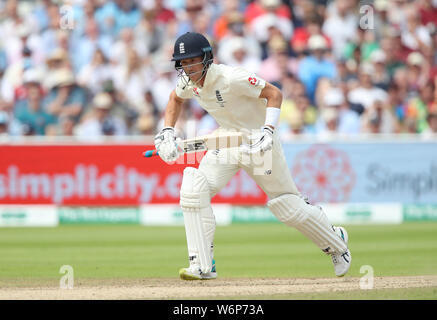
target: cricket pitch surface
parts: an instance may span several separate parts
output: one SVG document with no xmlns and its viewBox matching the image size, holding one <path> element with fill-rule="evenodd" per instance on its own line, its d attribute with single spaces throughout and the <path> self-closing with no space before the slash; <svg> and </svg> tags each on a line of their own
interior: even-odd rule
<svg viewBox="0 0 437 320">
<path fill-rule="evenodd" d="M 278 278 L 226 278 L 202 281 L 184 281 L 177 278 L 111 279 L 87 279 L 75 280 L 73 289 L 61 289 L 57 286 L 52 285 L 48 286 L 18 287 L 9 286 L 0 288 L 0 300 L 98 300 L 151 299 L 157 300 L 168 299 L 217 299 L 230 297 L 238 299 L 239 296 L 244 297 L 268 296 L 301 293 L 335 292 L 360 290 L 360 277 L 347 277 L 341 278 L 292 278 L 288 279 Z M 433 275 L 422 276 L 373 277 L 373 289 L 389 289 L 437 287 L 437 276 Z"/>
</svg>

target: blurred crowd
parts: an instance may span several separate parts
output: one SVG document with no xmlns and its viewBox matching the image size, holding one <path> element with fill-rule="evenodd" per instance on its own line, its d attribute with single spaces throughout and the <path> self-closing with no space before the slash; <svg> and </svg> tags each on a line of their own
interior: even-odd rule
<svg viewBox="0 0 437 320">
<path fill-rule="evenodd" d="M 213 46 L 215 62 L 244 67 L 280 88 L 284 94 L 279 129 L 283 138 L 301 133 L 319 135 L 370 133 L 417 133 L 423 135 L 437 132 L 437 0 L 376 0 L 372 1 L 342 0 L 123 0 L 20 1 L 9 0 L 0 2 L 0 135 L 20 136 L 31 135 L 94 137 L 136 135 L 153 135 L 162 127 L 165 106 L 177 80 L 174 64 L 170 62 L 175 39 L 189 30 L 206 35 Z M 176 128 L 180 135 L 204 134 L 216 128 L 217 124 L 194 100 L 187 100 Z"/>
</svg>

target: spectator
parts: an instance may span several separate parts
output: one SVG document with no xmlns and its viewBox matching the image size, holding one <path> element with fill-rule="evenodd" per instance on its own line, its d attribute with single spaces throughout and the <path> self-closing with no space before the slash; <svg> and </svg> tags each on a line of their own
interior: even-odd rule
<svg viewBox="0 0 437 320">
<path fill-rule="evenodd" d="M 162 61 L 157 65 L 157 70 L 158 76 L 156 81 L 155 81 L 151 91 L 159 113 L 161 114 L 163 113 L 168 102 L 168 98 L 171 92 L 173 91 L 176 80 L 174 73 L 174 67 L 172 63 L 167 61 Z M 149 106 L 147 112 L 152 113 L 154 108 L 150 105 Z"/>
<path fill-rule="evenodd" d="M 415 96 L 415 92 L 409 92 L 409 87 L 408 89 L 409 84 L 408 77 L 407 68 L 403 67 L 404 68 L 398 68 L 395 73 L 392 80 L 392 84 L 396 85 L 398 89 L 397 93 L 402 101 L 405 102 L 412 96 Z"/>
<path fill-rule="evenodd" d="M 50 52 L 46 60 L 46 65 L 48 69 L 47 72 L 51 72 L 56 70 L 59 69 L 72 69 L 72 67 L 69 56 L 68 51 L 62 48 L 59 47 Z"/>
<path fill-rule="evenodd" d="M 316 127 L 316 132 L 319 137 L 323 139 L 328 139 L 334 137 L 338 134 L 339 117 L 339 113 L 337 109 L 333 107 L 329 107 L 321 110 L 320 118 Z"/>
<path fill-rule="evenodd" d="M 382 39 L 380 43 L 381 49 L 383 50 L 385 57 L 385 61 L 386 69 L 390 78 L 394 76 L 396 70 L 405 66 L 406 57 L 407 57 L 410 51 L 401 45 L 398 33 L 395 29 L 391 29 L 391 33 L 392 32 L 396 33 Z"/>
<path fill-rule="evenodd" d="M 48 9 L 51 4 L 51 0 L 42 0 L 35 4 L 35 8 L 32 12 L 32 20 L 34 20 L 39 34 L 41 34 L 49 25 Z"/>
<path fill-rule="evenodd" d="M 404 120 L 405 116 L 406 108 L 404 101 L 401 94 L 400 95 L 400 90 L 398 85 L 394 83 L 391 83 L 388 89 L 388 103 L 390 108 L 394 113 L 397 120 L 401 125 Z"/>
<path fill-rule="evenodd" d="M 308 42 L 309 38 L 313 35 L 323 35 L 329 47 L 331 44 L 330 38 L 322 34 L 322 30 L 323 18 L 317 14 L 313 14 L 306 19 L 304 26 L 297 28 L 294 32 L 290 42 L 290 45 L 294 54 L 298 56 L 303 53 L 308 52 Z"/>
<path fill-rule="evenodd" d="M 324 22 L 322 29 L 324 34 L 326 34 L 332 40 L 333 46 L 333 52 L 336 58 L 341 58 L 344 52 L 347 42 L 352 40 L 356 37 L 356 33 L 358 22 L 357 16 L 354 15 L 351 11 L 351 6 L 349 0 L 339 0 L 331 2 L 332 6 L 329 11 L 327 19 Z"/>
<path fill-rule="evenodd" d="M 8 125 L 9 119 L 8 114 L 4 111 L 0 111 L 0 137 L 9 135 L 9 129 Z"/>
<path fill-rule="evenodd" d="M 142 115 L 141 115 L 138 120 L 135 130 L 135 134 L 151 136 L 155 136 L 155 125 L 156 121 L 152 113 L 147 113 Z"/>
<path fill-rule="evenodd" d="M 77 136 L 84 138 L 108 136 L 120 136 L 126 134 L 126 129 L 125 124 L 118 118 L 111 116 L 110 113 L 112 105 L 112 98 L 106 93 L 100 93 L 95 96 L 92 102 L 93 107 L 87 117 L 78 127 L 76 132 Z"/>
<path fill-rule="evenodd" d="M 164 0 L 155 0 L 155 5 L 153 9 L 153 10 L 156 14 L 156 19 L 157 23 L 162 24 L 168 24 L 173 22 L 176 20 L 176 16 L 174 12 L 166 7 L 164 3 Z"/>
<path fill-rule="evenodd" d="M 437 135 L 437 112 L 434 111 L 434 112 L 429 113 L 427 117 L 427 125 L 426 129 L 423 130 L 422 135 L 426 137 L 434 135 L 434 136 Z"/>
<path fill-rule="evenodd" d="M 50 73 L 48 82 L 50 89 L 48 95 L 44 98 L 43 105 L 44 111 L 57 117 L 64 116 L 71 116 L 75 118 L 76 122 L 78 121 L 85 107 L 87 98 L 84 89 L 77 85 L 73 72 L 67 69 L 60 69 Z"/>
<path fill-rule="evenodd" d="M 13 31 L 15 31 L 16 36 L 12 36 L 6 37 L 8 45 L 5 48 L 5 52 L 7 56 L 7 59 L 10 64 L 15 64 L 26 58 L 21 54 L 25 50 L 29 50 L 32 54 L 29 61 L 26 63 L 33 64 L 38 64 L 44 61 L 44 56 L 45 52 L 41 45 L 41 36 L 37 33 L 33 33 L 31 27 L 28 23 L 23 22 L 17 26 L 17 29 Z"/>
<path fill-rule="evenodd" d="M 226 60 L 222 60 L 223 63 L 232 66 L 239 66 L 251 71 L 255 73 L 258 73 L 261 64 L 261 60 L 253 54 L 246 48 L 244 38 L 239 37 L 235 37 L 230 39 L 228 44 L 228 48 L 230 55 Z"/>
<path fill-rule="evenodd" d="M 113 49 L 112 44 L 112 39 L 107 36 L 99 34 L 99 27 L 95 21 L 89 21 L 85 28 L 85 34 L 73 43 L 74 52 L 72 62 L 73 60 L 73 66 L 75 73 L 79 72 L 84 66 L 90 63 L 96 50 L 99 49 L 102 51 L 105 56 L 109 56 Z"/>
<path fill-rule="evenodd" d="M 334 113 L 336 116 L 336 125 L 335 129 L 338 133 L 345 134 L 356 134 L 360 132 L 360 118 L 358 114 L 350 109 L 348 104 L 341 89 L 332 87 L 328 89 L 328 90 L 324 96 L 323 103 L 323 107 L 321 110 L 322 116 L 325 111 L 325 116 L 332 117 Z M 317 126 L 317 131 L 322 132 L 327 131 L 332 131 L 333 123 L 331 123 L 322 118 L 323 121 L 318 121 Z M 335 112 L 328 111 L 326 114 L 325 109 L 335 109 Z M 324 128 L 324 126 L 328 126 L 329 128 Z M 330 125 L 331 129 L 329 127 Z"/>
<path fill-rule="evenodd" d="M 195 32 L 202 34 L 210 34 L 212 33 L 211 14 L 208 10 L 204 10 L 204 12 L 199 16 L 197 18 L 193 23 L 192 27 L 192 31 Z"/>
<path fill-rule="evenodd" d="M 185 9 L 181 14 L 181 17 L 179 21 L 178 27 L 178 31 L 175 37 L 177 37 L 187 32 L 194 30 L 194 24 L 200 17 L 206 13 L 204 6 L 204 0 L 186 0 Z"/>
<path fill-rule="evenodd" d="M 293 26 L 291 20 L 287 18 L 277 15 L 276 12 L 280 4 L 280 0 L 263 0 L 262 2 L 264 6 L 265 12 L 257 17 L 250 23 L 250 27 L 256 39 L 262 44 L 266 44 L 273 36 L 277 35 L 281 35 L 285 39 L 290 39 L 293 33 Z"/>
<path fill-rule="evenodd" d="M 291 13 L 290 8 L 285 5 L 280 3 L 282 2 L 278 0 L 256 0 L 247 5 L 245 12 L 245 19 L 250 25 L 255 19 L 269 11 L 269 7 L 272 8 L 273 13 L 277 16 L 283 18 L 287 19 L 291 19 Z"/>
<path fill-rule="evenodd" d="M 4 20 L 1 21 L 0 26 L 0 31 L 3 37 L 5 37 L 7 41 L 9 37 L 16 37 L 18 36 L 17 32 L 19 31 L 19 27 L 23 22 L 22 16 L 21 18 L 18 11 L 18 6 L 19 2 L 16 0 L 7 0 L 4 6 Z"/>
<path fill-rule="evenodd" d="M 75 37 L 82 37 L 86 33 L 86 29 L 89 24 L 96 24 L 95 18 L 95 14 L 98 7 L 98 0 L 89 0 L 87 1 L 83 1 L 83 3 L 79 2 L 74 5 L 74 11 L 73 15 L 74 23 L 74 27 L 72 31 Z"/>
<path fill-rule="evenodd" d="M 139 112 L 135 110 L 134 106 L 130 105 L 125 99 L 123 95 L 115 89 L 114 85 L 112 80 L 108 80 L 103 83 L 103 92 L 109 94 L 112 100 L 111 115 L 120 119 L 126 122 L 126 128 L 128 133 L 132 133 L 131 129 L 134 127 L 135 123 L 138 118 Z M 151 103 L 147 100 L 147 92 L 146 94 L 146 102 L 147 104 Z M 155 110 L 154 107 L 151 109 Z"/>
<path fill-rule="evenodd" d="M 78 74 L 77 81 L 80 86 L 88 88 L 93 94 L 103 91 L 103 83 L 111 79 L 112 77 L 112 69 L 107 60 L 101 49 L 97 49 L 94 53 L 92 61 L 83 67 Z"/>
<path fill-rule="evenodd" d="M 119 91 L 120 96 L 122 96 L 124 101 L 133 106 L 136 110 L 140 111 L 144 103 L 144 94 L 151 85 L 154 80 L 155 80 L 153 76 L 152 71 L 149 67 L 143 64 L 137 52 L 133 49 L 128 49 L 127 54 L 127 62 L 116 67 L 113 73 L 113 80 L 115 88 Z"/>
<path fill-rule="evenodd" d="M 280 126 L 278 130 L 282 133 L 280 134 L 285 136 L 299 133 L 306 134 L 311 134 L 315 132 L 315 125 L 317 117 L 317 111 L 315 107 L 310 104 L 308 97 L 303 94 L 300 94 L 293 99 L 284 99 L 281 108 Z"/>
<path fill-rule="evenodd" d="M 75 132 L 77 129 L 75 117 L 66 115 L 67 116 L 60 116 L 58 120 L 58 125 L 56 126 L 52 126 L 48 127 L 46 131 L 46 135 L 54 136 L 55 135 L 69 137 L 75 136 Z"/>
<path fill-rule="evenodd" d="M 337 72 L 336 76 L 333 80 L 339 83 L 343 83 L 347 84 L 350 81 L 357 80 L 357 76 L 355 71 L 354 73 L 355 65 L 351 68 L 350 63 L 345 59 L 338 59 L 336 62 L 336 68 Z"/>
<path fill-rule="evenodd" d="M 387 33 L 390 23 L 388 15 L 389 5 L 389 0 L 375 0 L 374 3 L 375 14 L 374 17 L 374 28 L 376 39 L 379 43 L 382 39 Z"/>
<path fill-rule="evenodd" d="M 429 70 L 427 63 L 422 54 L 418 52 L 413 52 L 408 55 L 407 62 L 407 71 L 408 87 L 408 91 L 417 93 L 425 85 L 428 80 Z"/>
<path fill-rule="evenodd" d="M 138 50 L 144 50 L 144 54 L 154 54 L 161 48 L 167 37 L 166 33 L 165 28 L 162 23 L 158 23 L 158 17 L 155 11 L 151 10 L 143 11 L 142 18 L 138 26 L 134 32 L 134 36 L 137 42 L 140 43 L 144 42 L 144 48 L 141 46 Z"/>
<path fill-rule="evenodd" d="M 222 40 L 230 31 L 231 21 L 233 21 L 236 16 L 240 16 L 238 9 L 238 2 L 233 0 L 227 0 L 223 1 L 223 7 L 224 7 L 222 15 L 216 20 L 213 26 L 213 30 L 214 36 L 218 41 Z M 241 21 L 244 21 L 244 18 L 241 14 Z"/>
<path fill-rule="evenodd" d="M 372 64 L 373 73 L 372 74 L 372 81 L 375 86 L 382 89 L 382 90 L 387 91 L 391 80 L 388 73 L 386 69 L 386 56 L 383 50 L 378 49 L 378 50 L 373 51 L 370 57 L 370 61 Z"/>
<path fill-rule="evenodd" d="M 437 25 L 437 8 L 434 0 L 374 0 L 374 29 L 364 29 L 357 27 L 362 18 L 357 1 L 308 1 L 257 0 L 253 1 L 151 0 L 71 1 L 74 11 L 74 29 L 61 29 L 60 24 L 65 18 L 59 1 L 25 1 L 7 0 L 0 8 L 0 34 L 0 110 L 5 111 L 8 119 L 7 128 L 9 134 L 75 135 L 78 127 L 88 117 L 87 100 L 105 91 L 111 96 L 112 104 L 109 115 L 124 123 L 126 134 L 149 134 L 159 126 L 166 101 L 163 94 L 173 88 L 176 74 L 172 66 L 161 67 L 172 58 L 174 39 L 183 32 L 194 31 L 204 33 L 213 45 L 215 62 L 244 66 L 282 89 L 283 97 L 280 133 L 284 134 L 356 131 L 356 121 L 347 122 L 343 118 L 360 119 L 364 132 L 428 132 L 437 108 Z M 193 126 L 204 133 L 218 126 L 196 101 L 187 104 L 180 130 L 190 130 Z M 30 108 L 30 100 L 38 101 L 37 84 L 28 80 L 32 72 L 47 75 L 39 80 L 41 108 Z M 38 117 L 41 113 L 55 119 L 56 124 L 39 127 L 24 119 Z M 341 90 L 344 104 L 330 105 L 331 111 L 325 111 L 332 90 Z M 317 119 L 332 129 L 314 126 Z M 74 81 L 68 86 L 59 84 L 70 79 Z M 395 117 L 393 126 L 388 119 Z"/>
<path fill-rule="evenodd" d="M 270 82 L 275 83 L 279 82 L 286 73 L 296 74 L 298 67 L 296 61 L 290 58 L 288 53 L 287 42 L 281 36 L 277 36 L 272 38 L 269 42 L 269 52 L 271 53 L 268 58 L 263 61 L 259 69 L 259 76 L 266 80 Z"/>
<path fill-rule="evenodd" d="M 430 34 L 428 30 L 425 26 L 421 25 L 420 16 L 417 12 L 415 5 L 411 5 L 406 11 L 406 23 L 402 24 L 402 31 L 401 38 L 402 44 L 408 48 L 413 51 L 419 51 L 426 52 L 430 49 L 431 45 L 431 38 Z"/>
<path fill-rule="evenodd" d="M 228 15 L 226 19 L 228 23 L 227 33 L 222 37 L 218 43 L 218 50 L 217 54 L 219 62 L 227 61 L 232 58 L 230 54 L 233 41 L 236 38 L 243 39 L 245 48 L 249 53 L 252 56 L 260 60 L 262 56 L 262 50 L 261 46 L 258 41 L 254 38 L 250 32 L 248 32 L 247 27 L 244 22 L 244 17 L 241 13 L 237 12 L 233 12 Z"/>
<path fill-rule="evenodd" d="M 61 20 L 60 11 L 57 5 L 52 2 L 47 9 L 47 14 L 49 21 L 48 27 L 41 33 L 41 38 L 42 48 L 44 48 L 46 54 L 61 46 L 60 45 L 59 40 L 59 35 L 64 30 L 60 30 L 59 25 Z"/>
<path fill-rule="evenodd" d="M 111 52 L 108 56 L 113 64 L 118 66 L 127 63 L 128 56 L 130 51 L 134 50 L 140 60 L 146 58 L 148 52 L 144 41 L 136 39 L 133 29 L 129 28 L 124 28 L 126 29 L 121 30 L 119 40 L 116 41 L 111 49 Z"/>
<path fill-rule="evenodd" d="M 320 35 L 312 35 L 308 41 L 308 45 L 311 55 L 305 58 L 300 62 L 298 72 L 298 77 L 304 84 L 309 97 L 313 102 L 318 80 L 324 77 L 331 79 L 336 78 L 336 67 L 334 63 L 326 57 L 326 53 L 328 50 L 327 43 L 324 37 Z"/>
<path fill-rule="evenodd" d="M 117 37 L 122 29 L 128 28 L 130 29 L 137 26 L 141 18 L 141 12 L 139 8 L 136 4 L 134 0 L 116 0 L 112 1 L 108 1 L 100 8 L 96 12 L 96 18 L 98 25 L 102 27 L 102 31 L 103 33 L 112 37 Z"/>
<path fill-rule="evenodd" d="M 25 134 L 25 129 L 23 125 L 17 120 L 14 117 L 12 112 L 4 110 L 0 110 L 0 136 L 21 136 Z"/>
<path fill-rule="evenodd" d="M 437 99 L 437 93 L 435 85 L 435 81 L 430 80 L 421 88 L 420 93 L 421 100 L 423 101 L 426 106 L 426 107 L 429 112 L 436 111 L 437 111 L 437 103 L 436 105 Z M 437 81 L 437 78 L 434 79 Z"/>
<path fill-rule="evenodd" d="M 417 123 L 414 125 L 415 131 L 414 133 L 421 133 L 426 129 L 427 125 L 427 116 L 428 112 L 427 107 L 423 101 L 420 96 L 416 96 L 409 99 L 406 104 L 405 120 L 404 120 L 407 124 L 414 121 Z M 407 130 L 411 133 L 410 128 L 412 128 L 412 124 L 411 126 L 407 126 Z"/>
<path fill-rule="evenodd" d="M 14 63 L 10 64 L 5 71 L 4 75 L 2 79 L 1 88 L 1 94 L 6 103 L 11 106 L 13 102 L 17 99 L 17 91 L 22 84 L 23 73 L 27 70 L 35 66 L 32 60 L 32 51 L 26 47 L 24 47 L 21 53 L 22 59 L 18 60 Z"/>
<path fill-rule="evenodd" d="M 41 85 L 41 80 L 36 70 L 28 70 L 24 75 L 24 83 L 27 93 L 26 98 L 19 100 L 15 103 L 14 110 L 15 118 L 23 124 L 27 126 L 32 134 L 39 135 L 45 135 L 47 126 L 56 124 L 57 120 L 55 116 L 46 112 L 43 108 L 42 103 L 44 97 Z"/>
<path fill-rule="evenodd" d="M 420 16 L 420 24 L 428 27 L 432 25 L 436 26 L 437 16 L 437 4 L 435 1 L 431 0 L 419 0 L 418 3 L 419 12 Z"/>
<path fill-rule="evenodd" d="M 387 101 L 387 93 L 383 90 L 375 86 L 372 82 L 372 75 L 374 71 L 372 65 L 368 63 L 361 65 L 359 72 L 359 83 L 358 87 L 350 91 L 348 95 L 348 99 L 351 103 L 360 104 L 366 109 L 372 106 L 374 102 L 378 99 L 382 101 Z"/>
<path fill-rule="evenodd" d="M 382 100 L 376 99 L 370 107 L 366 109 L 362 117 L 362 126 L 363 124 L 362 133 L 382 133 L 386 134 L 391 133 L 395 133 L 400 131 L 399 125 L 393 112 L 389 104 Z"/>
</svg>

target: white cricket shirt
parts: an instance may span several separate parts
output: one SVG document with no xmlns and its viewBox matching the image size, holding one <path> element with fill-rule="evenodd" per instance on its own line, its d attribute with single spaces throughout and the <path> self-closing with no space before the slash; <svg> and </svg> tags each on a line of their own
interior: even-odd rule
<svg viewBox="0 0 437 320">
<path fill-rule="evenodd" d="M 246 129 L 259 129 L 264 125 L 266 114 L 266 106 L 267 100 L 259 98 L 260 93 L 265 86 L 266 81 L 240 67 L 232 67 L 221 64 L 211 64 L 207 72 L 202 89 L 191 84 L 187 86 L 179 78 L 176 88 L 176 93 L 180 98 L 185 99 L 193 98 L 197 100 L 201 107 L 205 109 L 217 122 L 222 129 L 231 129 L 240 131 Z"/>
</svg>

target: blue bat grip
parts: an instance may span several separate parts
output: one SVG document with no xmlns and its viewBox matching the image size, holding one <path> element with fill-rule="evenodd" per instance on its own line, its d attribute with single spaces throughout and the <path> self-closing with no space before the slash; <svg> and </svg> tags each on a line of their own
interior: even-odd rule
<svg viewBox="0 0 437 320">
<path fill-rule="evenodd" d="M 157 155 L 158 155 L 158 154 L 157 150 L 149 150 L 145 152 L 144 153 L 144 157 L 151 157 Z"/>
</svg>

